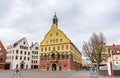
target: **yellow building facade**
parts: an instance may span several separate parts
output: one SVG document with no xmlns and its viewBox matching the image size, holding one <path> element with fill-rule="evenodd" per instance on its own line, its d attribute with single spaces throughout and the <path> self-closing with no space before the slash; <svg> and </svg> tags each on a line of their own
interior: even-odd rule
<svg viewBox="0 0 120 78">
<path fill-rule="evenodd" d="M 66 70 L 78 70 L 82 68 L 82 54 L 80 52 L 71 41 L 64 33 L 64 32 L 59 29 L 58 28 L 58 20 L 56 15 L 54 15 L 53 19 L 53 23 L 51 28 L 50 30 L 45 36 L 43 40 L 40 44 L 40 70 L 49 70 L 47 71 L 51 70 L 53 71 L 57 70 L 61 71 Z"/>
</svg>

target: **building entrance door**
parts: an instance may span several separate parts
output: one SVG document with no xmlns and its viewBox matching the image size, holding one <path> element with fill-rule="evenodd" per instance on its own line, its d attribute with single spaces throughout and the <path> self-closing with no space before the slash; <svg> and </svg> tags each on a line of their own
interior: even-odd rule
<svg viewBox="0 0 120 78">
<path fill-rule="evenodd" d="M 59 68 L 60 72 L 62 68 L 60 64 Z"/>
<path fill-rule="evenodd" d="M 5 69 L 10 69 L 10 63 L 6 63 Z"/>
<path fill-rule="evenodd" d="M 47 65 L 47 70 L 49 70 L 49 65 Z"/>
<path fill-rule="evenodd" d="M 52 64 L 52 71 L 56 71 L 56 64 Z"/>
<path fill-rule="evenodd" d="M 24 69 L 24 64 L 21 64 L 20 67 L 22 69 Z"/>
<path fill-rule="evenodd" d="M 20 64 L 20 68 L 23 69 L 24 69 L 25 62 L 23 60 Z"/>
</svg>

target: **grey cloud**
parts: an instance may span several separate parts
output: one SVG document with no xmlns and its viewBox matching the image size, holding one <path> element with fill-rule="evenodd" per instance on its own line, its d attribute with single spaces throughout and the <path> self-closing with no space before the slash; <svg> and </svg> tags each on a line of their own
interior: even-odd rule
<svg viewBox="0 0 120 78">
<path fill-rule="evenodd" d="M 11 8 L 11 1 L 9 0 L 0 0 L 0 19 L 4 18 L 6 14 L 7 15 L 8 14 Z"/>
<path fill-rule="evenodd" d="M 17 31 L 12 31 L 11 34 L 11 38 L 9 38 L 9 41 L 15 41 L 12 39 L 18 39 L 25 36 L 27 37 L 29 41 L 37 41 L 41 42 L 41 40 L 43 40 L 44 35 L 48 32 L 52 24 L 52 18 L 54 14 L 54 12 L 56 12 L 58 17 L 59 22 L 58 26 L 71 40 L 80 50 L 83 42 L 83 41 L 87 41 L 93 32 L 103 32 L 108 39 L 107 43 L 109 44 L 115 42 L 115 41 L 119 41 L 119 29 L 118 32 L 112 32 L 116 30 L 115 28 L 113 31 L 110 31 L 115 27 L 119 28 L 118 26 L 120 25 L 119 20 L 120 17 L 119 16 L 120 11 L 119 10 L 119 1 L 111 0 L 102 0 L 98 1 L 92 0 L 91 1 L 87 0 L 69 0 L 71 1 L 65 0 L 41 0 L 18 0 L 21 1 L 20 4 L 18 2 L 18 4 L 10 2 L 9 6 L 7 2 L 5 2 L 3 3 L 2 7 L 5 6 L 6 8 L 6 10 L 0 8 L 2 15 L 0 16 L 6 16 L 6 17 L 10 16 L 9 19 L 9 20 L 3 22 L 7 24 L 4 25 L 9 28 L 9 26 L 11 31 L 13 29 Z M 16 13 L 20 14 L 15 16 L 9 13 L 11 10 L 12 9 L 14 11 L 13 3 L 15 7 L 16 5 L 18 8 L 14 13 Z M 8 38 L 7 40 L 6 37 L 0 36 L 0 38 L 5 39 L 7 43 L 8 42 Z M 114 39 L 111 39 L 113 34 L 116 34 L 114 38 Z M 0 20 L 2 21 L 3 19 L 2 17 Z M 0 23 L 1 26 L 4 23 Z M 11 5 L 11 8 L 10 10 L 9 8 Z M 9 14 L 7 15 L 4 13 L 7 13 Z M 16 11 L 19 11 L 19 13 L 17 12 Z M 107 1 L 108 1 L 110 2 L 108 3 Z"/>
</svg>

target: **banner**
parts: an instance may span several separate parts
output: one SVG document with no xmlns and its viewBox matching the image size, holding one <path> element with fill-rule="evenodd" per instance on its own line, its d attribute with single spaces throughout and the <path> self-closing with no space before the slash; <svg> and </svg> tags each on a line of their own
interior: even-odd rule
<svg viewBox="0 0 120 78">
<path fill-rule="evenodd" d="M 113 74 L 112 69 L 112 62 L 108 62 L 107 67 L 108 65 L 108 75 L 112 75 Z"/>
</svg>

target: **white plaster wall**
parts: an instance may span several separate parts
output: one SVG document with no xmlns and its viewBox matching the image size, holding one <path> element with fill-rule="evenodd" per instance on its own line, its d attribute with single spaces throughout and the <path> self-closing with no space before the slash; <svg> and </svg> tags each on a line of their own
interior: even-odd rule
<svg viewBox="0 0 120 78">
<path fill-rule="evenodd" d="M 17 47 L 12 48 L 7 50 L 8 51 L 13 51 L 14 49 L 14 55 L 13 53 L 9 54 L 6 55 L 8 56 L 12 56 L 10 57 L 14 56 L 14 57 L 13 61 L 11 57 L 11 59 L 7 59 L 6 62 L 10 62 L 11 63 L 10 68 L 11 69 L 16 69 L 16 66 L 17 64 L 19 69 L 20 67 L 20 65 L 23 60 L 25 64 L 24 65 L 24 69 L 26 69 L 26 65 L 28 65 L 28 69 L 32 68 L 31 67 L 31 54 L 29 46 L 25 38 L 24 40 L 20 41 L 22 42 L 18 44 Z M 28 47 L 28 50 L 23 49 L 20 49 L 20 45 L 23 45 Z M 16 54 L 16 51 L 17 49 L 19 51 L 18 54 Z M 15 57 L 16 59 L 16 55 L 18 56 L 18 58 L 16 61 Z M 23 53 L 21 55 L 20 52 L 22 50 Z M 20 56 L 22 56 L 22 60 L 20 60 Z M 23 44 L 23 43 L 25 40 L 26 44 Z M 24 55 L 24 53 L 26 50 L 26 55 Z M 30 55 L 28 55 L 28 52 L 30 52 Z M 26 60 L 24 60 L 24 57 L 26 57 Z M 29 61 L 28 59 L 29 56 Z"/>
</svg>

